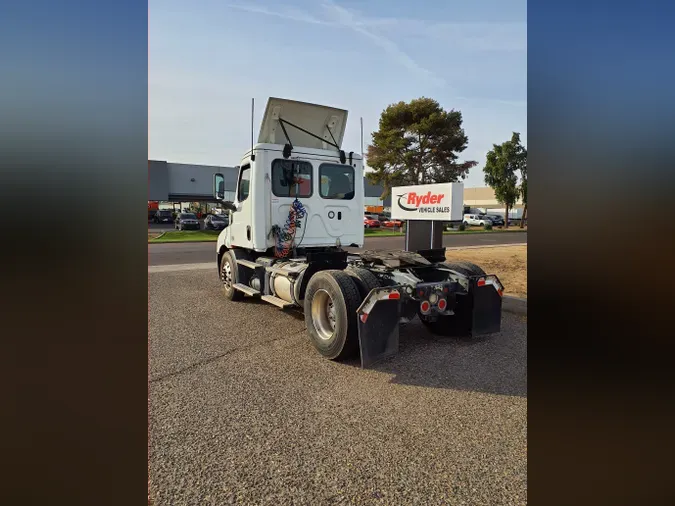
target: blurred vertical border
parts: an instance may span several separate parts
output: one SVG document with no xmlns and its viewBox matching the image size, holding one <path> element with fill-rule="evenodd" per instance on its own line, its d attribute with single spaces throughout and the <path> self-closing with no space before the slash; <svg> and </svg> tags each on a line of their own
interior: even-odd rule
<svg viewBox="0 0 675 506">
<path fill-rule="evenodd" d="M 4 1 L 0 5 L 0 208 L 1 335 L 0 368 L 3 480 L 0 495 L 1 504 L 65 503 L 70 504 L 142 504 L 147 491 L 147 243 L 144 216 L 147 197 L 147 2 L 118 1 Z"/>
<path fill-rule="evenodd" d="M 532 504 L 667 504 L 674 498 L 667 471 L 675 447 L 671 429 L 674 421 L 672 394 L 672 290 L 675 235 L 667 217 L 675 188 L 675 169 L 672 156 L 675 112 L 674 4 L 665 2 L 596 2 L 537 0 L 528 2 L 528 258 L 528 336 L 528 425 L 529 499 Z"/>
</svg>

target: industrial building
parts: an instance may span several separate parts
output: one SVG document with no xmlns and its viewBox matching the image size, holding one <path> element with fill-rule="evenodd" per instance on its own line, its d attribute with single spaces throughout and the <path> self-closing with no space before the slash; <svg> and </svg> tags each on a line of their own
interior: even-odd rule
<svg viewBox="0 0 675 506">
<path fill-rule="evenodd" d="M 238 169 L 233 166 L 221 166 L 186 164 L 155 160 L 148 160 L 148 194 L 149 208 L 174 209 L 178 211 L 199 203 L 206 209 L 214 207 L 219 203 L 213 198 L 213 181 L 215 173 L 222 173 L 225 179 L 225 200 L 234 200 L 238 173 Z M 491 188 L 487 187 L 464 188 L 464 205 L 483 211 L 504 214 L 505 210 L 502 204 L 498 203 Z M 375 213 L 377 209 L 387 212 L 391 204 L 391 195 L 387 196 L 384 200 L 380 200 L 383 190 L 383 186 L 371 184 L 366 177 L 364 181 L 365 193 L 365 207 Z M 517 219 L 522 216 L 523 205 L 520 199 L 508 217 Z"/>
</svg>

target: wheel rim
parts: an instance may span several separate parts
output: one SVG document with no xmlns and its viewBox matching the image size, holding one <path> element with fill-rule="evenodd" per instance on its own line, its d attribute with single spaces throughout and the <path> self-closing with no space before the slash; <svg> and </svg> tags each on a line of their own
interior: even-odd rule
<svg viewBox="0 0 675 506">
<path fill-rule="evenodd" d="M 232 273 L 230 263 L 226 260 L 224 263 L 222 271 L 222 281 L 226 289 L 230 289 L 232 285 Z"/>
<path fill-rule="evenodd" d="M 315 293 L 312 301 L 311 310 L 312 317 L 318 336 L 323 340 L 328 340 L 333 337 L 336 321 L 336 317 L 335 306 L 331 297 L 326 290 L 320 289 Z"/>
</svg>

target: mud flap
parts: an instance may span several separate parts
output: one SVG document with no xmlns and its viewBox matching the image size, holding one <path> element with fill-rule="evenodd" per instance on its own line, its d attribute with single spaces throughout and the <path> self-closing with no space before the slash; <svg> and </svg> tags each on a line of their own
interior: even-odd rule
<svg viewBox="0 0 675 506">
<path fill-rule="evenodd" d="M 401 296 L 400 287 L 384 287 L 373 289 L 366 297 L 357 311 L 358 319 L 358 329 L 361 364 L 364 369 L 383 359 L 396 354 L 399 348 L 399 325 Z"/>
<path fill-rule="evenodd" d="M 500 332 L 502 305 L 502 293 L 500 293 L 503 289 L 501 284 L 496 276 L 492 275 L 484 277 L 471 278 L 472 307 L 471 322 L 471 335 L 476 336 L 496 333 Z"/>
</svg>

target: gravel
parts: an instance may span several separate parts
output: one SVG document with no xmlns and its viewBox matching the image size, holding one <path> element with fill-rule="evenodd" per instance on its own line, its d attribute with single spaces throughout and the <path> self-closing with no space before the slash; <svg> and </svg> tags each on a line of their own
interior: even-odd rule
<svg viewBox="0 0 675 506">
<path fill-rule="evenodd" d="M 150 434 L 150 494 L 156 506 L 201 504 L 292 505 L 353 504 L 401 505 L 412 504 L 502 505 L 526 503 L 526 429 L 527 425 L 526 372 L 526 319 L 504 312 L 501 334 L 482 339 L 439 339 L 429 334 L 417 320 L 402 328 L 400 353 L 372 370 L 361 370 L 357 362 L 337 363 L 322 359 L 309 343 L 301 315 L 289 313 L 262 302 L 229 302 L 221 295 L 215 270 L 149 274 Z"/>
</svg>

